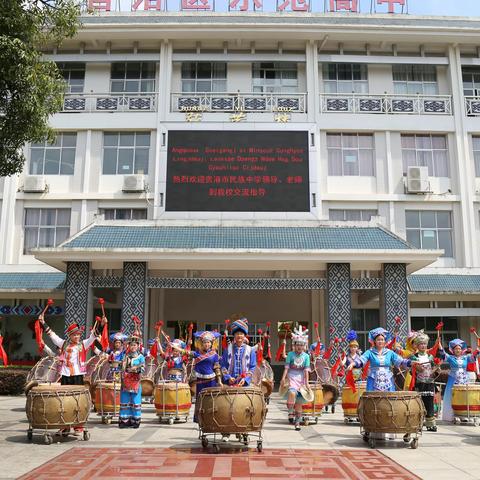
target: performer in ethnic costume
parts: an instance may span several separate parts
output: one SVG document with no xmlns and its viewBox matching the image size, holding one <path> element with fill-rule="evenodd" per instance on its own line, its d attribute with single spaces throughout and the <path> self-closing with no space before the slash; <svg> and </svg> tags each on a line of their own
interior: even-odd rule
<svg viewBox="0 0 480 480">
<path fill-rule="evenodd" d="M 440 358 L 445 359 L 450 366 L 450 370 L 446 387 L 444 394 L 442 413 L 442 419 L 448 421 L 454 421 L 454 414 L 451 403 L 452 399 L 452 389 L 454 385 L 463 385 L 468 383 L 467 368 L 468 363 L 472 363 L 476 361 L 479 351 L 477 350 L 470 355 L 464 355 L 467 348 L 466 343 L 462 340 L 457 338 L 449 342 L 449 348 L 451 355 L 445 352 L 441 343 L 439 347 L 439 354 Z"/>
<path fill-rule="evenodd" d="M 309 354 L 305 352 L 308 342 L 308 330 L 302 331 L 301 325 L 298 330 L 294 329 L 292 336 L 292 343 L 295 350 L 288 353 L 284 371 L 280 385 L 284 385 L 288 376 L 289 387 L 287 394 L 287 398 L 288 418 L 290 423 L 294 423 L 296 430 L 300 430 L 300 425 L 302 417 L 302 407 L 304 400 L 300 390 L 303 388 L 308 388 L 310 362 L 310 358 Z"/>
<path fill-rule="evenodd" d="M 190 352 L 180 348 L 177 344 L 171 343 L 171 347 L 180 351 L 181 354 L 193 359 L 193 374 L 195 378 L 196 390 L 196 395 L 197 399 L 202 390 L 209 387 L 216 387 L 222 385 L 221 372 L 218 355 L 216 349 L 218 345 L 218 337 L 221 335 L 217 332 L 201 331 L 195 333 L 195 346 L 200 351 Z M 198 402 L 195 402 L 194 422 L 198 423 L 197 414 Z"/>
<path fill-rule="evenodd" d="M 167 380 L 179 382 L 184 382 L 184 378 L 185 374 L 184 369 L 185 365 L 184 358 L 189 358 L 180 353 L 186 349 L 186 343 L 179 339 L 174 339 L 171 343 L 170 347 L 165 351 L 159 341 L 158 343 L 159 355 L 165 360 L 167 368 Z"/>
<path fill-rule="evenodd" d="M 83 329 L 76 324 L 72 324 L 66 329 L 67 339 L 60 338 L 49 326 L 45 324 L 44 315 L 42 314 L 37 318 L 43 327 L 45 332 L 60 350 L 58 357 L 61 364 L 61 385 L 83 385 L 86 372 L 86 362 L 87 352 L 90 347 L 96 340 L 96 328 L 92 329 L 89 337 L 85 340 L 81 341 L 81 337 Z M 75 435 L 81 435 L 83 431 L 83 425 L 74 426 Z M 69 432 L 70 428 L 68 427 L 60 431 L 64 434 Z M 102 324 L 107 320 L 103 317 Z"/>
<path fill-rule="evenodd" d="M 357 332 L 354 330 L 350 330 L 347 335 L 345 339 L 349 342 L 348 347 L 348 352 L 342 360 L 342 364 L 346 369 L 353 363 L 355 366 L 355 362 L 359 360 L 362 352 L 359 349 L 359 344 L 357 340 Z M 361 369 L 354 366 L 353 370 L 353 374 L 355 381 L 360 380 L 362 371 Z"/>
<path fill-rule="evenodd" d="M 247 386 L 251 383 L 252 376 L 256 366 L 256 354 L 246 341 L 246 337 L 248 334 L 248 322 L 246 318 L 242 318 L 235 321 L 231 324 L 231 329 L 234 339 L 223 352 L 221 363 L 224 384 L 239 386 Z"/>
<path fill-rule="evenodd" d="M 410 390 L 414 389 L 421 394 L 422 400 L 426 410 L 425 425 L 428 431 L 437 431 L 434 407 L 435 386 L 433 374 L 435 366 L 434 356 L 429 354 L 427 350 L 429 338 L 423 331 L 418 331 L 411 345 L 418 351 L 409 357 L 414 363 L 412 370 L 412 380 L 410 386 Z"/>
<path fill-rule="evenodd" d="M 368 373 L 366 391 L 395 391 L 395 384 L 391 367 L 396 366 L 398 367 L 403 366 L 410 367 L 412 360 L 404 359 L 393 351 L 386 348 L 385 344 L 390 332 L 380 327 L 369 331 L 369 341 L 373 346 L 350 364 L 348 370 L 362 367 L 369 361 L 370 368 Z"/>
<path fill-rule="evenodd" d="M 128 339 L 128 350 L 123 359 L 122 365 L 120 401 L 119 424 L 119 428 L 125 428 L 129 427 L 136 428 L 140 427 L 141 417 L 141 403 L 142 399 L 141 376 L 145 367 L 145 357 L 139 352 L 140 344 L 140 337 L 137 331 Z"/>
<path fill-rule="evenodd" d="M 107 380 L 113 381 L 114 377 L 117 382 L 120 378 L 121 367 L 126 353 L 124 343 L 127 338 L 127 336 L 121 332 L 117 332 L 110 335 L 110 340 L 112 344 L 112 347 L 107 349 L 105 353 L 108 355 L 108 360 L 110 364 L 110 371 Z"/>
</svg>

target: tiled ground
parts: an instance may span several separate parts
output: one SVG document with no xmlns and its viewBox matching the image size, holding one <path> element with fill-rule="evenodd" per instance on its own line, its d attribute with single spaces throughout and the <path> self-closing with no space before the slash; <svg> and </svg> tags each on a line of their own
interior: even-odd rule
<svg viewBox="0 0 480 480">
<path fill-rule="evenodd" d="M 293 478 L 333 480 L 376 479 L 414 480 L 419 478 L 375 450 L 309 450 L 287 449 L 267 449 L 261 453 L 251 450 L 218 454 L 205 453 L 199 449 L 180 450 L 156 448 L 112 449 L 103 448 L 98 449 L 75 447 L 22 477 L 21 480 L 62 480 L 136 478 L 223 480 L 233 479 L 280 480 Z"/>
</svg>

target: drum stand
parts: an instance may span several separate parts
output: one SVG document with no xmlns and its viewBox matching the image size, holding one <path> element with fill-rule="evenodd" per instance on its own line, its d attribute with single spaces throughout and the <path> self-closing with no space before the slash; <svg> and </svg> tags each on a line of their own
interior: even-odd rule
<svg viewBox="0 0 480 480">
<path fill-rule="evenodd" d="M 113 412 L 104 412 L 103 403 L 103 391 L 102 384 L 99 382 L 97 388 L 100 388 L 100 399 L 101 411 L 97 414 L 101 416 L 101 420 L 102 424 L 111 424 L 113 419 L 117 416 L 117 406 L 116 402 L 117 398 L 116 396 L 117 390 L 117 379 L 116 372 L 114 372 L 113 377 L 114 390 L 113 391 Z M 119 412 L 119 405 L 118 407 L 118 414 Z"/>
<path fill-rule="evenodd" d="M 455 415 L 453 423 L 456 424 L 464 423 L 468 424 L 472 424 L 477 427 L 480 423 L 480 418 L 477 414 L 473 413 L 474 406 L 478 408 L 478 405 L 470 405 L 470 396 L 468 395 L 469 387 L 470 383 L 465 384 L 467 393 L 466 398 L 466 409 L 467 415 Z"/>
<path fill-rule="evenodd" d="M 161 414 L 157 414 L 159 418 L 159 423 L 162 423 L 163 421 L 167 421 L 169 425 L 173 425 L 175 421 L 180 421 L 181 418 L 178 407 L 179 403 L 178 388 L 178 382 L 177 382 L 177 387 L 175 391 L 175 404 L 176 406 L 175 413 L 166 412 L 165 405 L 166 401 L 165 398 L 165 394 L 166 390 L 162 390 L 162 400 L 163 410 Z M 184 417 L 184 421 L 188 423 L 188 412 Z"/>
<path fill-rule="evenodd" d="M 262 431 L 257 432 L 239 433 L 204 433 L 200 427 L 199 429 L 199 438 L 204 449 L 207 449 L 209 444 L 211 444 L 215 453 L 219 453 L 221 448 L 221 447 L 232 448 L 238 447 L 239 445 L 248 446 L 252 438 L 254 442 L 256 438 L 257 445 L 256 448 L 258 452 L 263 452 L 263 440 Z M 235 441 L 230 441 L 228 437 L 231 435 L 235 435 Z"/>
</svg>

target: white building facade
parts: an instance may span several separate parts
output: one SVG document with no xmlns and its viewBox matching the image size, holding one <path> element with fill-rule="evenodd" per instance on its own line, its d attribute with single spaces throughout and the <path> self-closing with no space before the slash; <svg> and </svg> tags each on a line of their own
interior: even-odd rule
<svg viewBox="0 0 480 480">
<path fill-rule="evenodd" d="M 321 337 L 343 336 L 349 328 L 357 328 L 364 343 L 367 330 L 381 324 L 393 329 L 396 315 L 401 316 L 403 336 L 409 327 L 434 332 L 437 322 L 444 321 L 445 339 L 460 335 L 471 343 L 470 326 L 480 328 L 480 21 L 462 18 L 367 15 L 230 13 L 109 12 L 85 17 L 78 36 L 44 55 L 58 63 L 69 86 L 62 111 L 50 120 L 58 135 L 56 144 L 26 145 L 27 162 L 21 175 L 0 180 L 0 309 L 4 329 L 23 345 L 10 353 L 14 358 L 27 360 L 36 355 L 31 330 L 32 320 L 48 297 L 57 300 L 49 322 L 58 329 L 74 320 L 90 326 L 100 296 L 105 298 L 112 329 L 131 328 L 131 315 L 142 318 L 145 337 L 153 335 L 155 321 L 165 319 L 170 335 L 181 335 L 188 323 L 194 322 L 197 328 L 219 328 L 232 313 L 245 313 L 252 325 L 252 337 L 270 321 L 274 348 L 283 334 L 286 322 L 321 323 Z"/>
</svg>

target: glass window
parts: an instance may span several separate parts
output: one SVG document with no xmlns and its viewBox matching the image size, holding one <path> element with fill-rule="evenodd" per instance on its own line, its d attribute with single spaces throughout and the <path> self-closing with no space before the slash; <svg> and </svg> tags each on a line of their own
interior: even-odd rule
<svg viewBox="0 0 480 480">
<path fill-rule="evenodd" d="M 476 177 L 480 177 L 480 136 L 474 136 L 473 138 L 472 136 L 473 151 L 475 166 Z"/>
<path fill-rule="evenodd" d="M 252 87 L 254 93 L 298 93 L 298 81 L 297 64 L 292 62 L 256 62 L 252 64 Z"/>
<path fill-rule="evenodd" d="M 150 145 L 150 132 L 104 132 L 103 175 L 126 174 L 148 174 L 148 165 Z"/>
<path fill-rule="evenodd" d="M 368 340 L 368 332 L 380 324 L 379 311 L 378 309 L 352 309 L 352 317 L 351 328 L 357 331 L 357 339 L 361 350 L 363 351 L 367 350 L 370 346 Z"/>
<path fill-rule="evenodd" d="M 444 326 L 441 332 L 441 339 L 445 349 L 450 341 L 459 337 L 459 328 L 458 319 L 455 317 L 411 317 L 411 329 L 417 331 L 423 329 L 430 338 L 429 347 L 432 347 L 437 337 L 437 332 L 435 328 L 440 322 L 443 322 Z"/>
<path fill-rule="evenodd" d="M 418 248 L 429 249 L 445 249 L 444 257 L 453 257 L 453 243 L 451 211 L 421 211 L 406 211 L 406 225 L 407 241 Z"/>
<path fill-rule="evenodd" d="M 368 67 L 364 64 L 331 64 L 323 64 L 323 77 L 325 93 L 368 93 Z"/>
<path fill-rule="evenodd" d="M 225 62 L 183 62 L 181 66 L 182 90 L 183 93 L 195 93 L 216 92 L 221 93 L 226 92 L 227 82 L 227 67 Z"/>
<path fill-rule="evenodd" d="M 480 95 L 480 67 L 469 67 L 466 66 L 462 67 L 463 89 L 465 96 L 474 96 L 476 97 Z"/>
<path fill-rule="evenodd" d="M 32 175 L 73 175 L 74 169 L 76 146 L 76 133 L 59 133 L 52 144 L 46 142 L 36 143 L 32 143 L 30 149 L 30 156 L 29 173 Z"/>
<path fill-rule="evenodd" d="M 113 208 L 111 209 L 101 209 L 99 213 L 104 215 L 105 220 L 142 220 L 147 219 L 147 209 L 127 208 Z"/>
<path fill-rule="evenodd" d="M 374 167 L 375 155 L 373 134 L 343 133 L 335 134 L 327 134 L 328 162 L 329 166 L 328 173 L 331 176 L 375 176 L 375 165 Z"/>
<path fill-rule="evenodd" d="M 84 89 L 85 75 L 85 63 L 69 62 L 62 63 L 58 63 L 57 65 L 67 85 L 66 93 L 83 93 Z"/>
<path fill-rule="evenodd" d="M 24 253 L 28 254 L 30 249 L 40 247 L 53 247 L 58 245 L 67 239 L 70 234 L 70 221 L 71 209 L 39 208 L 26 208 L 24 218 Z"/>
<path fill-rule="evenodd" d="M 402 158 L 404 175 L 406 175 L 409 166 L 427 166 L 429 176 L 436 177 L 449 177 L 449 166 L 447 146 L 447 140 L 445 135 L 413 134 L 401 134 Z"/>
<path fill-rule="evenodd" d="M 111 70 L 110 91 L 113 93 L 149 93 L 155 91 L 155 62 L 114 62 L 111 66 Z"/>
<path fill-rule="evenodd" d="M 432 65 L 417 65 L 408 64 L 404 65 L 392 65 L 394 88 L 395 94 L 410 94 L 433 95 L 437 95 L 438 93 L 437 75 L 436 66 Z"/>
<path fill-rule="evenodd" d="M 329 220 L 338 221 L 370 221 L 372 217 L 377 216 L 378 214 L 377 210 L 369 210 L 347 209 L 329 209 Z"/>
</svg>

